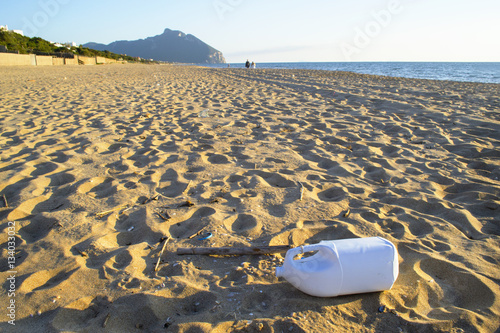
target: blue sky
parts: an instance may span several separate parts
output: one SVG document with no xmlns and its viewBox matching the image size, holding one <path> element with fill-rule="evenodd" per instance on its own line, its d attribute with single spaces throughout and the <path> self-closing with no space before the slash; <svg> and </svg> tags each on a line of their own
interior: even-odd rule
<svg viewBox="0 0 500 333">
<path fill-rule="evenodd" d="M 89 42 L 109 43 L 116 40 L 132 40 L 161 34 L 166 27 L 194 35 L 222 52 L 228 62 L 242 62 L 248 59 L 258 62 L 317 61 L 500 61 L 500 19 L 500 1 L 494 0 L 312 0 L 194 0 L 187 1 L 161 0 L 142 1 L 132 0 L 87 1 L 65 0 L 0 0 L 0 25 L 8 25 L 9 29 L 21 29 L 30 37 L 37 36 L 56 42 L 74 41 L 78 44 Z"/>
</svg>

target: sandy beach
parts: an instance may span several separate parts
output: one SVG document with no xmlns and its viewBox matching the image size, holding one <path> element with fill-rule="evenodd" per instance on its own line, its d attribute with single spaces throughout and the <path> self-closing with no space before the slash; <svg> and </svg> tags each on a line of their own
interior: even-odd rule
<svg viewBox="0 0 500 333">
<path fill-rule="evenodd" d="M 467 332 L 499 332 L 500 315 L 500 85 L 392 78 L 340 72 L 230 68 L 222 69 L 186 66 L 122 65 L 0 68 L 0 283 L 0 332 Z M 285 254 L 232 256 L 176 255 L 179 247 L 290 245 L 294 247 L 319 241 L 377 236 L 391 240 L 398 248 L 400 274 L 391 291 L 326 298 L 308 296 L 274 274 Z M 9 305 L 15 304 L 15 326 L 8 323 Z M 15 250 L 9 252 L 9 235 L 15 238 Z M 158 257 L 168 237 L 157 271 Z"/>
</svg>

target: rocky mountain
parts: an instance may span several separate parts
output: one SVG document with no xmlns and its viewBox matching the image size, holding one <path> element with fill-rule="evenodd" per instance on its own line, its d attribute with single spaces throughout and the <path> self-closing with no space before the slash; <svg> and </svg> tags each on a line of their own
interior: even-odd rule
<svg viewBox="0 0 500 333">
<path fill-rule="evenodd" d="M 165 29 L 161 35 L 130 41 L 116 41 L 106 45 L 104 44 L 90 42 L 83 45 L 85 47 L 102 51 L 107 50 L 114 53 L 125 54 L 129 56 L 151 59 L 162 61 L 186 63 L 226 63 L 222 53 L 194 36 L 180 31 Z"/>
</svg>

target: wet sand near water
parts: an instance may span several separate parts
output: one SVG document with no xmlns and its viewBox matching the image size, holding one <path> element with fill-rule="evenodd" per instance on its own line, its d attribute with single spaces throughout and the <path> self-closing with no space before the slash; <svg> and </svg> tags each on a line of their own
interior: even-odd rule
<svg viewBox="0 0 500 333">
<path fill-rule="evenodd" d="M 500 323 L 500 85 L 392 78 L 340 72 L 254 69 L 217 69 L 185 66 L 111 65 L 89 66 L 0 68 L 0 231 L 1 331 L 18 332 L 273 332 L 496 332 Z M 274 276 L 275 267 L 282 264 L 283 254 L 223 257 L 175 254 L 178 247 L 287 245 L 298 246 L 326 240 L 378 236 L 391 240 L 399 250 L 400 274 L 391 291 L 320 299 L 303 294 L 289 283 Z M 15 224 L 15 297 L 9 296 L 8 223 Z M 9 326 L 6 305 L 15 299 L 16 326 Z M 165 238 L 169 237 L 156 272 L 156 266 Z"/>
</svg>

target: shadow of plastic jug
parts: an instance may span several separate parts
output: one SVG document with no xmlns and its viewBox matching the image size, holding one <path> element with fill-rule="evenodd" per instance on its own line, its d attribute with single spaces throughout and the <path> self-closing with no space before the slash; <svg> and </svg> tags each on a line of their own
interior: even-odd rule
<svg viewBox="0 0 500 333">
<path fill-rule="evenodd" d="M 389 241 L 380 237 L 323 241 L 317 244 L 309 245 L 291 249 L 287 251 L 283 267 L 276 267 L 276 276 L 284 278 L 298 289 L 312 296 L 327 297 L 342 295 L 390 290 L 397 278 L 399 272 L 398 255 L 396 247 Z M 318 251 L 310 257 L 295 259 L 298 254 Z"/>
</svg>

